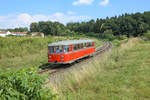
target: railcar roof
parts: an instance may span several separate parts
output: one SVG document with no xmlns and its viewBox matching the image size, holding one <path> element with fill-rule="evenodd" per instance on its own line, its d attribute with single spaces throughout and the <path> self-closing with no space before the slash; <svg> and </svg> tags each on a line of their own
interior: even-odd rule
<svg viewBox="0 0 150 100">
<path fill-rule="evenodd" d="M 49 44 L 48 46 L 52 46 L 65 45 L 77 44 L 91 42 L 95 42 L 92 40 L 68 40 L 64 41 L 60 41 Z"/>
</svg>

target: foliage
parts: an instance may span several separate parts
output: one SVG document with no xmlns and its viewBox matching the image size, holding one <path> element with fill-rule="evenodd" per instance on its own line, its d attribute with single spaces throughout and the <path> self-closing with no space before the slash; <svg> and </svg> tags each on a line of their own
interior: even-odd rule
<svg viewBox="0 0 150 100">
<path fill-rule="evenodd" d="M 150 31 L 149 31 L 145 33 L 144 36 L 147 40 L 150 40 Z"/>
<path fill-rule="evenodd" d="M 99 33 L 100 35 L 106 31 L 108 30 L 112 30 L 112 34 L 118 37 L 119 36 L 123 35 L 128 37 L 133 36 L 140 36 L 148 30 L 150 25 L 150 12 L 146 12 L 142 13 L 128 14 L 127 13 L 117 17 L 117 16 L 109 18 L 108 17 L 105 19 L 101 19 L 97 18 L 96 21 L 92 20 L 88 22 L 84 22 L 78 23 L 80 22 L 73 23 L 69 23 L 67 24 L 67 28 L 71 30 L 71 31 L 80 32 L 86 34 L 89 32 L 94 32 L 95 34 Z"/>
<path fill-rule="evenodd" d="M 109 40 L 110 41 L 112 41 L 116 39 L 116 38 L 113 34 L 112 30 L 108 30 L 104 31 L 101 35 L 101 37 Z"/>
<path fill-rule="evenodd" d="M 18 27 L 20 28 L 8 29 L 5 31 L 16 32 L 28 32 L 28 28 L 27 27 L 23 28 L 24 27 Z"/>
<path fill-rule="evenodd" d="M 113 43 L 113 45 L 117 47 L 119 47 L 121 44 L 119 40 L 115 40 L 111 42 Z"/>
<path fill-rule="evenodd" d="M 36 23 L 31 23 L 30 27 L 30 31 L 33 32 L 42 32 L 46 35 L 52 35 L 56 36 L 63 35 L 63 33 L 65 30 L 65 26 L 62 24 L 58 22 L 54 22 L 48 21 L 45 22 L 43 21 Z"/>
<path fill-rule="evenodd" d="M 150 12 L 138 13 L 138 12 L 134 14 L 128 14 L 126 13 L 119 16 L 111 17 L 112 18 L 107 17 L 106 19 L 102 19 L 96 18 L 98 19 L 94 20 L 93 19 L 87 22 L 73 22 L 67 23 L 67 25 L 66 26 L 58 22 L 54 22 L 48 21 L 44 22 L 32 23 L 30 26 L 31 33 L 32 32 L 42 32 L 46 34 L 47 35 L 61 36 L 68 35 L 72 36 L 73 35 L 83 34 L 92 35 L 92 37 L 94 33 L 95 37 L 98 33 L 100 35 L 102 34 L 108 30 L 112 30 L 112 32 L 111 34 L 117 37 L 121 36 L 121 35 L 129 37 L 134 36 L 142 36 L 146 31 L 150 29 Z M 110 35 L 107 37 L 111 37 Z"/>
<path fill-rule="evenodd" d="M 126 35 L 120 35 L 116 37 L 118 38 L 116 39 L 123 40 L 128 39 Z"/>
<path fill-rule="evenodd" d="M 43 88 L 44 83 L 45 85 L 46 76 L 42 76 L 38 74 L 37 69 L 33 68 L 28 68 L 30 69 L 21 69 L 16 71 L 8 70 L 8 72 L 0 72 L 0 100 L 56 100 L 56 94 L 53 94 L 51 89 L 49 88 Z"/>
</svg>

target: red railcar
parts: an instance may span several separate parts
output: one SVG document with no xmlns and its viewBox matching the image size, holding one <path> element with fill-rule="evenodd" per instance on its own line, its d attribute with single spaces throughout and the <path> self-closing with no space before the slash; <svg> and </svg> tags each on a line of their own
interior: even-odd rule
<svg viewBox="0 0 150 100">
<path fill-rule="evenodd" d="M 94 54 L 95 50 L 95 42 L 92 40 L 68 40 L 66 41 L 61 41 L 49 44 L 48 47 L 48 62 L 54 64 L 66 64 L 71 63 L 77 60 L 88 56 L 92 56 Z"/>
</svg>

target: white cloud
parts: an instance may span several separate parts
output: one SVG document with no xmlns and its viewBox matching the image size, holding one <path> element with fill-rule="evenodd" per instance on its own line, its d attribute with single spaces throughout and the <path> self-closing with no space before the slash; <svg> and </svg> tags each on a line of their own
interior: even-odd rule
<svg viewBox="0 0 150 100">
<path fill-rule="evenodd" d="M 98 4 L 101 6 L 107 6 L 109 4 L 109 0 L 105 0 L 101 2 Z"/>
<path fill-rule="evenodd" d="M 83 21 L 88 20 L 91 18 L 87 16 L 75 16 L 68 14 L 66 14 L 58 12 L 50 15 L 41 15 L 43 14 L 36 15 L 31 15 L 26 13 L 14 15 L 2 16 L 0 16 L 0 28 L 8 28 L 23 27 L 29 27 L 29 26 L 32 22 L 47 21 L 57 21 L 62 23 L 65 24 L 69 22 Z"/>
<path fill-rule="evenodd" d="M 71 4 L 76 5 L 88 5 L 92 4 L 94 0 L 77 0 L 79 1 L 75 1 Z"/>
</svg>

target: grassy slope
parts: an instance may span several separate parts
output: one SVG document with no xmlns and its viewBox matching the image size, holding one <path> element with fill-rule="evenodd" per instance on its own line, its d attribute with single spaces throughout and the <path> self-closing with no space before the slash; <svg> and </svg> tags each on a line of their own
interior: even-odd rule
<svg viewBox="0 0 150 100">
<path fill-rule="evenodd" d="M 62 90 L 64 95 L 60 97 L 65 99 L 63 100 L 149 100 L 150 98 L 150 47 L 150 42 L 145 42 L 141 40 L 137 39 L 131 39 L 128 43 L 124 44 L 120 47 L 116 49 L 116 48 L 110 53 L 112 54 L 106 54 L 104 58 L 100 60 L 96 60 L 99 62 L 93 65 L 90 67 L 97 68 L 96 70 L 97 72 L 94 71 L 91 75 L 85 75 L 83 79 L 79 81 L 77 81 L 71 80 L 67 88 Z"/>
<path fill-rule="evenodd" d="M 0 68 L 6 70 L 8 68 L 14 69 L 15 70 L 19 68 L 30 67 L 38 67 L 43 64 L 46 64 L 47 62 L 47 47 L 48 43 L 50 43 L 56 41 L 71 39 L 80 39 L 80 37 L 55 37 L 50 36 L 43 38 L 37 37 L 33 38 L 29 37 L 16 37 L 0 38 Z M 102 45 L 102 42 L 97 40 L 98 39 L 94 39 L 96 42 L 96 46 L 101 45 Z M 83 36 L 82 38 L 84 38 Z"/>
</svg>

